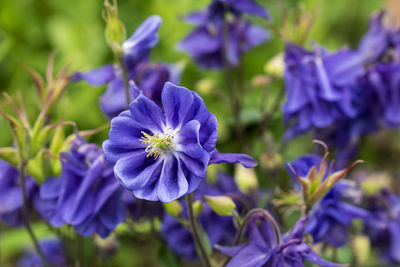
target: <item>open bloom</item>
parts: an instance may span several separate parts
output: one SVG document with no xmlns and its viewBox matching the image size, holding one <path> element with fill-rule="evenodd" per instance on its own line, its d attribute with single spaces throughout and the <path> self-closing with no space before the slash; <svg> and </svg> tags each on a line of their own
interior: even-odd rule
<svg viewBox="0 0 400 267">
<path fill-rule="evenodd" d="M 169 202 L 193 191 L 198 187 L 205 176 L 207 166 L 212 163 L 233 162 L 240 162 L 247 167 L 252 167 L 257 164 L 251 157 L 241 154 L 219 154 L 215 148 L 217 140 L 217 121 L 215 116 L 209 112 L 200 96 L 196 93 L 168 82 L 164 86 L 161 97 L 164 110 L 154 102 L 142 94 L 130 104 L 129 110 L 122 113 L 111 121 L 111 128 L 108 139 L 103 144 L 103 149 L 106 157 L 110 162 L 115 163 L 114 170 L 116 176 L 124 187 L 131 191 L 138 198 L 155 201 Z"/>
<path fill-rule="evenodd" d="M 237 246 L 229 247 L 216 246 L 220 251 L 232 258 L 226 266 L 231 267 L 241 266 L 242 267 L 256 267 L 279 266 L 284 266 L 303 267 L 305 261 L 325 267 L 337 267 L 342 265 L 330 262 L 323 259 L 308 246 L 303 240 L 304 229 L 306 221 L 306 217 L 301 218 L 292 229 L 283 239 L 281 243 L 277 243 L 271 226 L 264 220 L 258 223 L 259 217 L 254 215 L 249 223 L 249 240 L 247 244 L 241 244 Z"/>
<path fill-rule="evenodd" d="M 8 225 L 16 227 L 23 224 L 22 210 L 23 204 L 22 190 L 20 184 L 19 178 L 19 174 L 18 170 L 6 162 L 4 161 L 0 160 L 0 219 Z M 38 188 L 34 180 L 30 177 L 26 177 L 26 190 L 29 203 L 37 193 Z"/>
<path fill-rule="evenodd" d="M 79 137 L 74 142 L 70 153 L 62 153 L 60 156 L 62 164 L 62 172 L 59 178 L 49 178 L 41 185 L 39 198 L 35 200 L 37 208 L 40 215 L 49 221 L 50 224 L 57 227 L 67 224 L 74 226 L 77 232 L 82 235 L 87 236 L 97 233 L 102 237 L 106 237 L 125 217 L 125 206 L 121 199 L 123 190 L 119 183 L 115 181 L 112 166 L 105 161 L 104 156 L 101 150 L 97 145 L 87 143 Z"/>
</svg>

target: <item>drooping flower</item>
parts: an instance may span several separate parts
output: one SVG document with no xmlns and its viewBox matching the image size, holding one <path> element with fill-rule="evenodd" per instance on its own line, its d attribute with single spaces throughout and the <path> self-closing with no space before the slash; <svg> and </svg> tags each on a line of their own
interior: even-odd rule
<svg viewBox="0 0 400 267">
<path fill-rule="evenodd" d="M 359 76 L 362 75 L 365 59 L 361 53 L 346 49 L 342 49 L 334 53 L 330 53 L 318 46 L 311 52 L 292 44 L 287 44 L 285 50 L 285 71 L 284 78 L 287 95 L 287 99 L 283 107 L 284 119 L 287 124 L 294 120 L 294 124 L 287 130 L 286 137 L 289 139 L 312 128 L 325 128 L 333 124 L 336 120 L 346 118 L 354 118 L 357 114 L 357 110 L 353 104 L 352 93 L 353 87 L 356 83 Z"/>
<path fill-rule="evenodd" d="M 121 199 L 123 193 L 123 189 L 115 179 L 112 166 L 105 160 L 104 155 L 99 147 L 94 144 L 87 143 L 78 136 L 73 144 L 69 153 L 63 152 L 60 156 L 62 167 L 62 172 L 59 178 L 49 178 L 41 185 L 39 197 L 36 200 L 36 204 L 39 214 L 47 220 L 52 226 L 59 227 L 65 224 L 72 225 L 79 234 L 86 236 L 96 233 L 105 238 L 125 217 L 125 206 Z"/>
<path fill-rule="evenodd" d="M 269 34 L 264 28 L 252 24 L 241 16 L 243 12 L 268 18 L 266 10 L 254 2 L 247 0 L 234 1 L 226 0 L 214 0 L 205 10 L 192 13 L 186 16 L 186 20 L 198 27 L 177 45 L 178 50 L 186 52 L 191 56 L 198 65 L 204 68 L 220 68 L 233 66 L 237 66 L 240 60 L 241 56 L 252 48 L 266 42 L 269 38 Z M 225 14 L 232 14 L 231 18 L 227 20 Z"/>
<path fill-rule="evenodd" d="M 48 240 L 44 240 L 40 241 L 39 245 L 43 253 L 47 260 L 52 266 L 59 267 L 63 267 L 67 265 L 66 257 L 64 253 L 64 249 L 61 241 L 57 239 L 50 239 Z M 42 261 L 39 255 L 32 249 L 29 251 L 25 252 L 21 258 L 18 263 L 18 267 L 42 267 L 47 265 Z"/>
<path fill-rule="evenodd" d="M 305 228 L 305 232 L 312 234 L 314 243 L 324 242 L 337 247 L 344 245 L 348 240 L 348 229 L 355 219 L 365 220 L 369 216 L 369 212 L 356 206 L 360 204 L 361 198 L 361 191 L 350 181 L 339 181 L 330 190 L 312 209 L 309 214 L 309 219 Z M 315 166 L 321 167 L 322 158 L 316 155 L 305 155 L 290 163 L 299 176 L 306 177 L 311 172 L 311 168 Z M 322 181 L 326 179 L 327 173 L 326 171 Z"/>
<path fill-rule="evenodd" d="M 384 189 L 381 194 L 372 196 L 368 201 L 368 209 L 371 215 L 366 222 L 365 226 L 367 234 L 370 238 L 372 245 L 377 248 L 381 256 L 387 263 L 400 264 L 400 231 L 399 233 L 400 225 L 400 196 L 393 194 L 388 190 Z"/>
<path fill-rule="evenodd" d="M 209 112 L 200 96 L 196 93 L 168 82 L 164 86 L 162 93 L 162 99 L 163 109 L 143 94 L 130 104 L 130 109 L 122 113 L 111 121 L 111 128 L 108 140 L 103 143 L 103 149 L 106 157 L 111 163 L 115 163 L 114 170 L 116 176 L 124 187 L 131 191 L 138 198 L 154 201 L 169 202 L 195 190 L 204 179 L 207 166 L 212 163 L 235 162 L 240 162 L 247 167 L 253 167 L 256 163 L 251 157 L 241 154 L 219 154 L 215 147 L 217 139 L 217 121 L 215 116 Z"/>
<path fill-rule="evenodd" d="M 287 235 L 283 237 L 281 243 L 277 243 L 271 226 L 266 220 L 260 220 L 259 216 L 254 215 L 251 219 L 248 226 L 249 230 L 249 239 L 248 244 L 244 243 L 237 246 L 230 247 L 216 246 L 220 251 L 232 258 L 226 266 L 231 267 L 239 266 L 246 267 L 279 266 L 287 266 L 300 267 L 305 266 L 304 262 L 308 262 L 325 267 L 335 267 L 343 265 L 330 262 L 323 259 L 306 244 L 303 240 L 304 230 L 306 222 L 306 217 L 301 218 Z"/>
<path fill-rule="evenodd" d="M 193 260 L 198 259 L 194 241 L 192 235 L 186 227 L 179 222 L 179 220 L 167 214 L 164 214 L 161 230 L 163 236 L 166 241 L 169 248 L 176 254 L 188 260 Z M 220 244 L 228 244 L 233 241 L 236 230 L 231 217 L 227 216 L 221 216 L 212 211 L 207 202 L 203 201 L 203 209 L 198 218 L 209 240 L 211 245 Z M 225 174 L 218 174 L 218 181 L 214 184 L 208 184 L 204 180 L 195 193 L 195 199 L 201 201 L 203 195 L 210 195 L 214 196 L 223 195 L 234 195 L 240 198 L 244 201 L 247 201 L 246 197 L 240 193 L 232 178 Z M 186 202 L 182 202 L 182 206 L 184 207 L 183 216 L 188 218 Z"/>
<path fill-rule="evenodd" d="M 19 174 L 18 170 L 6 162 L 0 159 L 0 219 L 8 225 L 16 227 L 23 225 L 23 211 L 22 213 L 23 201 L 22 192 L 19 179 Z M 26 189 L 28 202 L 30 203 L 38 191 L 38 187 L 33 179 L 29 177 L 26 177 Z"/>
</svg>

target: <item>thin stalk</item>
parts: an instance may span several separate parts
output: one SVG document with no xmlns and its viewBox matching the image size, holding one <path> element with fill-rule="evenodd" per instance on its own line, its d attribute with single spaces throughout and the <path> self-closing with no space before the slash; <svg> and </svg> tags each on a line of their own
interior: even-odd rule
<svg viewBox="0 0 400 267">
<path fill-rule="evenodd" d="M 263 209 L 259 208 L 256 208 L 251 210 L 247 213 L 243 219 L 242 224 L 241 222 L 238 226 L 238 230 L 235 237 L 234 241 L 233 246 L 235 246 L 239 245 L 244 235 L 246 227 L 252 216 L 256 214 L 260 214 L 269 222 L 273 229 L 275 235 L 275 239 L 278 246 L 281 242 L 281 236 L 279 228 L 275 220 L 269 212 Z M 228 257 L 223 261 L 222 266 L 224 266 L 229 262 L 230 258 L 231 257 Z"/>
<path fill-rule="evenodd" d="M 189 217 L 190 229 L 195 242 L 200 251 L 200 255 L 199 255 L 203 262 L 204 266 L 208 267 L 212 266 L 209 259 L 206 251 L 200 237 L 199 230 L 197 223 L 197 221 L 194 215 L 193 206 L 193 193 L 189 193 L 186 198 L 187 202 Z"/>
<path fill-rule="evenodd" d="M 120 65 L 122 71 L 124 87 L 125 91 L 126 103 L 126 108 L 128 111 L 130 102 L 129 83 L 129 81 L 127 68 L 122 55 L 118 56 L 119 65 Z"/>
<path fill-rule="evenodd" d="M 242 124 L 240 116 L 241 108 L 241 99 L 238 91 L 240 88 L 235 87 L 233 81 L 232 68 L 227 57 L 227 48 L 229 44 L 229 27 L 228 23 L 224 17 L 223 26 L 223 52 L 224 70 L 226 83 L 228 90 L 228 95 L 230 96 L 231 102 L 232 112 L 234 117 L 235 123 L 235 129 L 238 140 L 240 153 L 243 149 L 244 141 L 244 133 Z M 226 5 L 225 7 L 225 12 L 229 9 Z M 241 81 L 237 82 L 240 83 Z"/>
<path fill-rule="evenodd" d="M 23 215 L 23 222 L 28 233 L 31 239 L 35 249 L 42 261 L 45 266 L 51 266 L 40 247 L 37 239 L 35 235 L 31 226 L 29 217 L 28 200 L 26 188 L 26 182 L 25 171 L 26 163 L 22 161 L 19 165 L 19 179 L 20 181 L 23 200 L 23 205 L 22 209 Z"/>
</svg>

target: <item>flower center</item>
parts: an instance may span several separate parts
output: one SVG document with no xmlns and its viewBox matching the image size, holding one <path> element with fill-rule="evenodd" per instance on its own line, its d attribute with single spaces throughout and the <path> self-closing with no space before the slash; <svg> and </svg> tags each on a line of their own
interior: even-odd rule
<svg viewBox="0 0 400 267">
<path fill-rule="evenodd" d="M 148 154 L 147 153 L 147 157 L 153 156 L 156 160 L 160 155 L 164 155 L 165 153 L 170 151 L 174 149 L 175 145 L 174 138 L 171 132 L 169 130 L 165 133 L 157 133 L 153 135 L 148 134 L 142 131 L 143 136 L 139 139 L 143 144 L 147 146 L 145 150 Z"/>
</svg>

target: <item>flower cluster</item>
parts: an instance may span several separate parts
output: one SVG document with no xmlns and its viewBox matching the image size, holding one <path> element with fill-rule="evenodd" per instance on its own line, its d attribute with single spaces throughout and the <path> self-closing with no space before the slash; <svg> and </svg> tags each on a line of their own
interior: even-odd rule
<svg viewBox="0 0 400 267">
<path fill-rule="evenodd" d="M 332 52 L 327 51 L 322 47 L 315 45 L 312 52 L 290 43 L 286 44 L 285 53 L 285 82 L 287 94 L 287 99 L 283 109 L 285 122 L 291 125 L 286 133 L 286 138 L 289 139 L 313 128 L 316 137 L 337 148 L 338 159 L 342 166 L 357 154 L 359 138 L 378 130 L 379 126 L 396 127 L 400 125 L 398 109 L 397 77 L 399 61 L 396 48 L 398 47 L 398 30 L 385 25 L 386 12 L 380 12 L 371 17 L 369 29 L 362 39 L 356 50 L 345 48 Z"/>
</svg>

